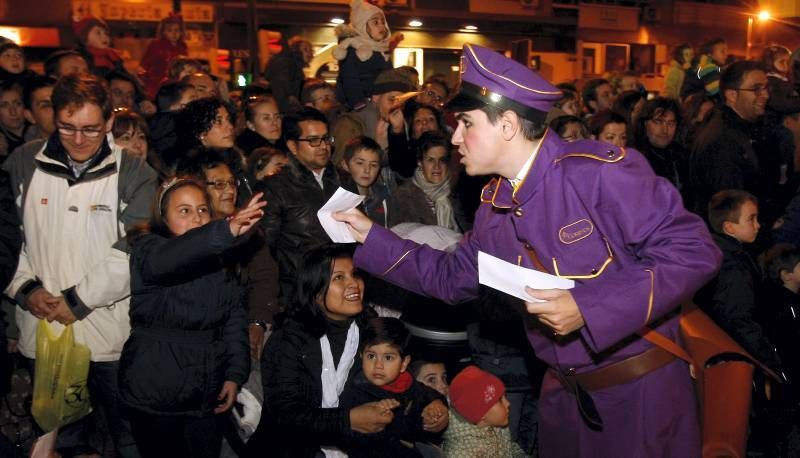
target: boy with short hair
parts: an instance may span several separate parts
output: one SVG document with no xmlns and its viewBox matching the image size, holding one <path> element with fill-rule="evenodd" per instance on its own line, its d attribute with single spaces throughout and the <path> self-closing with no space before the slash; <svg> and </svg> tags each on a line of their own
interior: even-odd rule
<svg viewBox="0 0 800 458">
<path fill-rule="evenodd" d="M 394 410 L 392 422 L 380 433 L 366 434 L 353 433 L 353 437 L 344 448 L 350 457 L 417 457 L 421 456 L 414 443 L 438 441 L 439 433 L 448 425 L 448 411 L 442 395 L 415 380 L 406 370 L 411 359 L 406 352 L 410 335 L 404 324 L 397 318 L 380 317 L 372 319 L 362 332 L 361 341 L 362 370 L 345 389 L 340 397 L 340 405 L 346 408 L 384 399 L 395 399 L 401 404 Z"/>
<path fill-rule="evenodd" d="M 394 178 L 389 169 L 385 168 L 387 164 L 386 153 L 370 136 L 358 136 L 350 140 L 345 147 L 343 157 L 340 163 L 336 164 L 345 173 L 340 176 L 343 188 L 366 197 L 360 207 L 370 219 L 381 226 L 388 227 L 387 202 L 394 188 Z"/>
<path fill-rule="evenodd" d="M 695 297 L 696 302 L 716 323 L 750 354 L 770 366 L 776 366 L 779 362 L 774 350 L 765 337 L 762 329 L 755 319 L 757 299 L 762 275 L 759 267 L 743 245 L 755 242 L 760 226 L 758 219 L 758 202 L 755 196 L 743 190 L 723 190 L 713 195 L 708 206 L 709 223 L 714 231 L 713 237 L 723 254 L 723 261 L 717 277 L 703 287 Z"/>
<path fill-rule="evenodd" d="M 450 425 L 444 436 L 443 446 L 446 457 L 458 458 L 481 457 L 514 458 L 527 456 L 517 443 L 512 440 L 509 428 L 509 403 L 505 396 L 505 386 L 499 378 L 474 366 L 468 366 L 453 379 L 450 386 L 451 418 Z"/>
</svg>

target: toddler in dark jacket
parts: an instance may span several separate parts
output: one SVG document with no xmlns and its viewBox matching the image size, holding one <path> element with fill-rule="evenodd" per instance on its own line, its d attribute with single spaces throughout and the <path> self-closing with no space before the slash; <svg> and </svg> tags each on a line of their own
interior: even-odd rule
<svg viewBox="0 0 800 458">
<path fill-rule="evenodd" d="M 384 399 L 396 399 L 400 405 L 393 410 L 393 419 L 382 432 L 371 434 L 354 434 L 345 450 L 350 457 L 386 457 L 421 456 L 415 443 L 438 442 L 440 432 L 448 425 L 448 410 L 443 396 L 436 391 L 416 381 L 406 369 L 411 359 L 406 350 L 410 334 L 399 318 L 382 318 L 371 319 L 362 333 L 362 370 L 345 389 L 340 398 L 340 405 L 346 408 Z"/>
</svg>

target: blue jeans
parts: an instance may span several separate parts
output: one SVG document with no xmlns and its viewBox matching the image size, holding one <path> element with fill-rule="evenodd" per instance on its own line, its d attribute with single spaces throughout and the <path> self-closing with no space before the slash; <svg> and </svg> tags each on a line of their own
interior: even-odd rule
<svg viewBox="0 0 800 458">
<path fill-rule="evenodd" d="M 77 421 L 59 429 L 56 446 L 56 450 L 67 450 L 72 454 L 91 452 L 90 436 L 99 419 L 103 419 L 104 427 L 97 427 L 101 431 L 107 431 L 110 435 L 114 445 L 116 456 L 120 458 L 140 458 L 131 430 L 130 422 L 121 414 L 117 376 L 119 365 L 118 360 L 109 362 L 91 362 L 88 377 L 88 388 L 93 411 L 87 416 Z M 24 358 L 27 367 L 33 380 L 35 376 L 34 372 L 35 360 Z"/>
</svg>

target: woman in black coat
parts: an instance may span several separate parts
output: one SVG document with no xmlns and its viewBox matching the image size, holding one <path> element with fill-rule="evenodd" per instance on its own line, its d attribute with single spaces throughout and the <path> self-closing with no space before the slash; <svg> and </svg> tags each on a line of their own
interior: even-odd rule
<svg viewBox="0 0 800 458">
<path fill-rule="evenodd" d="M 233 247 L 263 214 L 258 194 L 245 208 L 227 219 L 212 221 L 213 213 L 205 186 L 191 179 L 173 177 L 159 188 L 149 226 L 131 234 L 131 303 L 130 307 L 131 335 L 124 346 L 120 360 L 119 383 L 121 399 L 128 408 L 133 434 L 143 457 L 179 456 L 219 457 L 222 436 L 215 414 L 227 411 L 235 400 L 238 388 L 249 376 L 249 353 L 247 333 L 247 314 L 243 301 L 243 291 L 220 261 L 221 254 Z"/>
<path fill-rule="evenodd" d="M 299 269 L 295 300 L 289 311 L 289 316 L 269 339 L 263 353 L 261 370 L 264 392 L 264 401 L 260 425 L 248 444 L 248 457 L 313 457 L 323 453 L 329 454 L 351 436 L 352 432 L 369 433 L 381 431 L 393 418 L 392 410 L 384 407 L 384 403 L 373 402 L 346 409 L 338 407 L 338 397 L 351 377 L 360 372 L 360 363 L 357 357 L 359 330 L 371 315 L 363 306 L 364 284 L 353 267 L 350 248 L 343 246 L 324 246 L 307 252 Z M 331 377 L 323 381 L 323 367 L 328 367 Z"/>
</svg>

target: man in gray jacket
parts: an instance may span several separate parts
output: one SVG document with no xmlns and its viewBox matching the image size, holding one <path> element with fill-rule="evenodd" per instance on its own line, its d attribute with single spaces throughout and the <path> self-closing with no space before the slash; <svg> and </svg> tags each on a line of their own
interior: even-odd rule
<svg viewBox="0 0 800 458">
<path fill-rule="evenodd" d="M 56 130 L 48 139 L 29 143 L 6 161 L 4 168 L 10 173 L 13 191 L 23 225 L 24 243 L 15 274 L 5 293 L 17 301 L 16 320 L 20 330 L 19 350 L 33 369 L 36 349 L 36 329 L 45 318 L 55 333 L 60 333 L 64 325 L 72 324 L 76 342 L 87 345 L 91 352 L 88 390 L 94 407 L 103 409 L 119 457 L 139 456 L 127 423 L 123 421 L 118 409 L 117 370 L 122 347 L 130 332 L 128 312 L 130 289 L 129 266 L 124 239 L 125 229 L 148 219 L 155 188 L 156 174 L 145 162 L 116 146 L 110 134 L 113 116 L 105 82 L 93 76 L 76 75 L 62 78 L 55 86 L 52 96 Z M 84 419 L 59 430 L 58 449 L 69 454 L 91 453 L 86 440 Z"/>
</svg>

